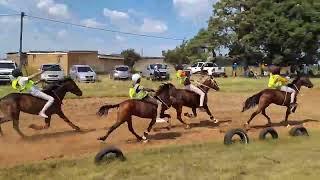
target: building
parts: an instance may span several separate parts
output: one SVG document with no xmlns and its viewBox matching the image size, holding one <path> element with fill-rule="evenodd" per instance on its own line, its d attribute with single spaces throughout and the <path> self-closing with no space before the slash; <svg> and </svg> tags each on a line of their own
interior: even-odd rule
<svg viewBox="0 0 320 180">
<path fill-rule="evenodd" d="M 22 61 L 30 71 L 35 71 L 39 69 L 42 64 L 51 63 L 59 63 L 64 70 L 67 75 L 72 65 L 82 64 L 89 65 L 98 73 L 109 73 L 115 65 L 120 65 L 124 63 L 124 58 L 118 55 L 110 55 L 98 54 L 98 51 L 31 51 L 23 53 Z M 7 54 L 7 59 L 12 60 L 19 64 L 19 52 L 12 52 Z"/>
</svg>

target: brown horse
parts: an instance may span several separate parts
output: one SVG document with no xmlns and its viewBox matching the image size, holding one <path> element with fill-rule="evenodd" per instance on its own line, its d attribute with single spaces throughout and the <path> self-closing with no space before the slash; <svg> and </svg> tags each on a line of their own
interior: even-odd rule
<svg viewBox="0 0 320 180">
<path fill-rule="evenodd" d="M 171 91 L 171 95 L 172 105 L 176 110 L 177 115 L 177 119 L 182 123 L 186 125 L 186 128 L 190 128 L 188 124 L 183 121 L 181 116 L 182 112 L 182 107 L 184 106 L 188 107 L 192 109 L 193 115 L 192 117 L 196 117 L 197 115 L 196 109 L 199 108 L 200 99 L 199 95 L 191 91 L 183 89 L 176 89 Z M 207 114 L 209 115 L 211 120 L 212 120 L 216 123 L 218 122 L 214 117 L 209 109 L 208 105 L 207 104 L 208 100 L 207 95 L 209 89 L 213 89 L 217 91 L 221 90 L 220 89 L 218 83 L 214 80 L 215 79 L 211 76 L 204 80 L 204 82 L 200 83 L 197 87 L 199 88 L 206 94 L 204 102 L 204 110 L 205 108 Z"/>
<path fill-rule="evenodd" d="M 0 134 L 3 135 L 2 129 L 1 128 L 1 124 L 9 121 L 13 121 L 13 128 L 18 132 L 20 136 L 24 137 L 25 135 L 20 131 L 19 126 L 19 120 L 20 112 L 25 112 L 25 113 L 37 115 L 40 111 L 46 102 L 46 101 L 28 94 L 22 93 L 12 93 L 0 99 L 0 109 L 5 116 L 0 118 Z M 80 128 L 72 123 L 64 114 L 61 108 L 62 101 L 68 91 L 78 96 L 82 96 L 82 92 L 76 84 L 72 79 L 67 78 L 63 80 L 43 91 L 55 98 L 53 105 L 45 113 L 49 116 L 45 120 L 45 126 L 38 126 L 32 123 L 29 127 L 33 129 L 38 130 L 46 129 L 50 127 L 51 115 L 56 114 L 72 127 L 72 128 L 76 130 L 80 130 Z"/>
<path fill-rule="evenodd" d="M 271 125 L 271 120 L 269 116 L 268 117 L 266 113 L 266 109 L 271 103 L 278 105 L 287 107 L 285 118 L 285 122 L 288 126 L 288 118 L 291 112 L 290 107 L 290 94 L 279 90 L 273 89 L 266 89 L 250 97 L 245 101 L 244 106 L 242 112 L 254 107 L 254 106 L 258 105 L 258 107 L 256 111 L 252 113 L 251 118 L 247 121 L 246 125 L 249 125 L 252 119 L 261 112 L 266 117 L 268 121 L 268 125 Z M 293 82 L 288 85 L 290 87 L 296 90 L 298 95 L 302 86 L 309 87 L 307 88 L 312 88 L 313 86 L 312 82 L 310 81 L 308 77 L 302 77 L 298 76 Z M 293 113 L 295 110 L 294 108 Z"/>
<path fill-rule="evenodd" d="M 122 102 L 118 104 L 110 105 L 105 105 L 99 108 L 97 115 L 101 116 L 107 114 L 109 109 L 114 108 L 118 108 L 118 114 L 117 121 L 110 127 L 105 136 L 100 137 L 97 139 L 102 141 L 106 140 L 109 135 L 116 129 L 125 122 L 127 122 L 129 131 L 140 141 L 142 140 L 147 141 L 147 136 L 150 132 L 153 126 L 156 122 L 157 104 L 155 104 L 141 100 L 130 99 Z M 164 111 L 171 106 L 170 95 L 170 90 L 173 85 L 169 83 L 167 83 L 160 86 L 156 93 L 157 98 L 166 104 L 162 106 L 160 117 L 162 118 L 166 117 L 171 118 L 169 114 L 164 114 Z M 151 120 L 147 129 L 144 133 L 143 137 L 139 136 L 134 130 L 132 124 L 132 116 L 138 116 L 138 117 L 151 119 Z"/>
</svg>

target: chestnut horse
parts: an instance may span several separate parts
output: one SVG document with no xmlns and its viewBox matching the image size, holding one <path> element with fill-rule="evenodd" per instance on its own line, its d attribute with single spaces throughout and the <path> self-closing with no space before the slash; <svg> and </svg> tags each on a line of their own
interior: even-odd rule
<svg viewBox="0 0 320 180">
<path fill-rule="evenodd" d="M 33 96 L 29 94 L 23 93 L 12 93 L 7 95 L 0 99 L 0 109 L 5 116 L 0 118 L 0 135 L 4 135 L 1 128 L 1 124 L 9 121 L 13 121 L 13 127 L 18 133 L 22 137 L 26 137 L 21 131 L 19 127 L 19 120 L 20 112 L 25 112 L 25 113 L 37 115 L 41 110 L 46 102 L 45 100 Z M 56 114 L 66 122 L 70 126 L 74 129 L 79 131 L 81 129 L 74 124 L 66 117 L 61 108 L 62 101 L 68 91 L 78 96 L 82 96 L 82 92 L 73 80 L 69 78 L 60 81 L 56 84 L 49 87 L 48 89 L 44 90 L 45 93 L 53 97 L 54 97 L 54 102 L 46 112 L 48 116 L 45 120 L 45 126 L 38 126 L 32 123 L 29 127 L 33 129 L 38 130 L 46 129 L 50 127 L 51 115 Z"/>
<path fill-rule="evenodd" d="M 112 125 L 104 136 L 98 138 L 98 140 L 105 141 L 110 134 L 121 125 L 126 122 L 128 126 L 129 131 L 140 141 L 147 141 L 147 136 L 150 132 L 153 126 L 156 122 L 157 104 L 153 104 L 153 103 L 141 100 L 132 99 L 128 99 L 118 104 L 110 105 L 105 105 L 99 108 L 97 115 L 102 116 L 108 114 L 108 110 L 114 108 L 118 108 L 118 113 L 116 122 Z M 160 117 L 162 118 L 166 117 L 171 118 L 169 114 L 164 114 L 164 111 L 171 106 L 170 95 L 170 90 L 173 85 L 169 83 L 164 83 L 166 84 L 161 85 L 154 96 L 161 101 L 166 105 L 162 105 Z M 134 131 L 132 123 L 132 116 L 138 116 L 138 117 L 151 119 L 151 120 L 147 129 L 144 133 L 143 137 L 140 136 Z"/>
<path fill-rule="evenodd" d="M 290 93 L 287 93 L 279 90 L 273 89 L 266 89 L 250 97 L 245 101 L 244 106 L 242 112 L 254 107 L 254 106 L 258 105 L 258 107 L 256 111 L 252 113 L 251 117 L 250 118 L 245 125 L 248 126 L 254 117 L 260 113 L 261 112 L 266 117 L 268 121 L 268 125 L 271 125 L 271 121 L 270 117 L 266 114 L 266 109 L 270 104 L 274 104 L 287 107 L 285 118 L 285 122 L 288 126 L 288 118 L 291 112 L 290 107 Z M 313 86 L 312 82 L 310 81 L 308 77 L 304 77 L 298 76 L 293 82 L 288 85 L 290 87 L 296 90 L 298 95 L 302 86 L 309 87 L 307 88 L 312 88 Z M 293 113 L 295 110 L 294 108 Z"/>
</svg>

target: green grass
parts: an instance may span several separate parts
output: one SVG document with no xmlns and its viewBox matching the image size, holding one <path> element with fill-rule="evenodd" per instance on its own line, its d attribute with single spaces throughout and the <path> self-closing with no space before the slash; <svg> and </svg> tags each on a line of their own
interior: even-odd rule
<svg viewBox="0 0 320 180">
<path fill-rule="evenodd" d="M 79 87 L 83 92 L 83 98 L 92 97 L 128 97 L 128 93 L 130 85 L 131 85 L 131 81 L 117 81 L 111 80 L 105 76 L 100 76 L 100 82 L 94 83 L 78 83 Z M 267 87 L 268 78 L 264 78 L 256 80 L 257 79 L 244 78 L 238 77 L 240 78 L 234 78 L 231 77 L 227 78 L 218 78 L 216 79 L 220 87 L 222 92 L 254 92 L 259 91 Z M 141 84 L 146 87 L 156 89 L 162 83 L 158 81 L 154 81 L 143 79 Z M 12 88 L 9 86 L 0 86 L 0 98 L 8 93 L 13 92 Z M 316 88 L 320 88 L 319 83 L 320 85 L 320 79 L 311 79 Z M 174 78 L 170 81 L 179 88 L 183 88 Z M 68 94 L 66 98 L 79 98 L 74 95 Z"/>
<path fill-rule="evenodd" d="M 311 137 L 290 137 L 284 134 L 280 134 L 281 139 L 273 141 L 253 141 L 248 145 L 244 145 L 238 144 L 229 146 L 225 146 L 220 142 L 214 142 L 202 144 L 184 145 L 177 145 L 159 149 L 151 149 L 140 152 L 133 152 L 126 154 L 127 158 L 126 162 L 115 161 L 97 166 L 93 162 L 93 155 L 80 160 L 54 160 L 47 162 L 42 162 L 35 164 L 18 166 L 13 168 L 5 169 L 0 170 L 0 179 L 22 179 L 26 180 L 43 179 L 51 179 L 55 180 L 66 179 L 113 179 L 117 180 L 128 179 L 151 180 L 176 179 L 186 180 L 203 179 L 272 179 L 319 179 L 320 167 L 320 143 L 319 145 L 320 131 L 311 131 Z"/>
</svg>

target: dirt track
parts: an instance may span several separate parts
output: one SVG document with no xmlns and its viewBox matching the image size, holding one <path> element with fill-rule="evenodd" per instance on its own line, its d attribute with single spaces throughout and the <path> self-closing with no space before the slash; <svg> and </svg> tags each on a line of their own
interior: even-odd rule
<svg viewBox="0 0 320 180">
<path fill-rule="evenodd" d="M 169 131 L 162 128 L 165 124 L 155 124 L 157 131 L 153 131 L 150 135 L 151 142 L 145 144 L 136 142 L 135 138 L 127 129 L 127 125 L 123 124 L 120 128 L 113 132 L 106 141 L 106 143 L 102 143 L 96 140 L 97 137 L 103 135 L 106 131 L 105 129 L 113 124 L 116 118 L 116 113 L 114 109 L 107 117 L 98 118 L 95 114 L 98 108 L 105 103 L 113 103 L 120 102 L 124 99 L 107 98 L 71 99 L 65 101 L 64 108 L 65 113 L 74 123 L 87 130 L 81 133 L 73 131 L 69 126 L 56 116 L 53 117 L 51 126 L 48 130 L 38 131 L 27 128 L 31 123 L 40 124 L 44 123 L 42 119 L 36 116 L 22 114 L 20 122 L 21 130 L 30 137 L 26 139 L 21 139 L 12 127 L 12 122 L 1 125 L 6 136 L 0 137 L 0 167 L 4 167 L 47 159 L 58 158 L 76 158 L 84 154 L 95 153 L 101 148 L 107 145 L 116 145 L 122 148 L 125 152 L 140 149 L 171 144 L 181 144 L 217 140 L 222 141 L 224 134 L 219 131 L 238 126 L 247 120 L 252 110 L 245 113 L 240 113 L 243 101 L 251 94 L 241 93 L 242 94 L 231 93 L 210 92 L 209 98 L 210 102 L 209 105 L 215 117 L 221 121 L 218 127 L 208 120 L 208 116 L 204 113 L 200 113 L 196 119 L 190 119 L 184 118 L 190 123 L 192 128 L 187 130 L 175 119 L 175 112 L 172 108 L 169 111 L 173 118 L 173 128 Z M 320 90 L 312 90 L 302 89 L 303 96 L 299 98 L 299 106 L 297 112 L 289 117 L 293 124 L 299 124 L 303 122 L 305 126 L 314 128 L 319 126 L 316 120 L 320 120 Z M 274 124 L 281 132 L 284 136 L 289 131 L 278 123 L 283 120 L 285 109 L 276 106 L 272 106 L 266 111 L 271 117 Z M 142 134 L 150 120 L 135 118 L 133 121 L 134 127 L 139 134 Z M 252 125 L 264 125 L 267 121 L 260 115 L 253 121 Z M 249 134 L 254 134 L 253 138 L 256 136 L 259 126 L 250 131 Z M 190 112 L 190 109 L 184 107 L 184 112 Z"/>
</svg>

